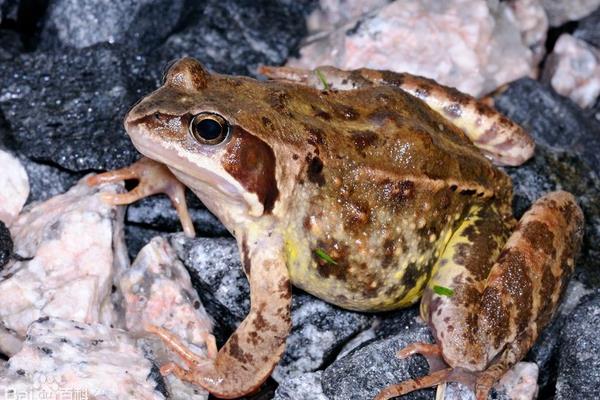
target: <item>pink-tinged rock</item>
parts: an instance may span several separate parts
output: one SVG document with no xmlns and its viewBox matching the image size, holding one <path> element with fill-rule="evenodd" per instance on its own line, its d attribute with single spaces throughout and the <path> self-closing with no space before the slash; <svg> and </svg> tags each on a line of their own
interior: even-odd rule
<svg viewBox="0 0 600 400">
<path fill-rule="evenodd" d="M 433 78 L 443 84 L 456 87 L 463 91 L 477 96 L 488 93 L 503 84 L 521 77 L 535 75 L 535 62 L 532 52 L 523 41 L 519 28 L 512 11 L 505 3 L 487 2 L 483 0 L 452 0 L 441 2 L 437 0 L 404 0 L 391 3 L 361 18 L 358 22 L 352 21 L 322 36 L 318 35 L 308 39 L 306 45 L 300 50 L 301 58 L 290 61 L 289 65 L 307 68 L 314 68 L 321 65 L 332 65 L 345 69 L 354 69 L 364 67 L 401 71 Z"/>
<path fill-rule="evenodd" d="M 331 31 L 343 25 L 355 22 L 365 15 L 373 12 L 389 4 L 390 0 L 319 0 L 319 6 L 307 17 L 307 27 L 310 34 L 326 31 Z"/>
<path fill-rule="evenodd" d="M 127 332 L 99 324 L 90 324 L 54 318 L 44 318 L 32 324 L 27 333 L 28 338 L 19 352 L 10 358 L 9 362 L 0 369 L 0 399 L 66 399 L 161 400 L 165 398 L 155 389 L 157 383 L 149 378 L 153 363 L 145 357 L 143 352 Z"/>
<path fill-rule="evenodd" d="M 534 62 L 537 64 L 542 60 L 546 52 L 545 44 L 549 25 L 548 18 L 544 9 L 539 0 L 509 0 L 507 3 L 513 13 L 516 22 L 519 27 L 524 44 L 528 46 L 532 51 L 534 56 Z"/>
<path fill-rule="evenodd" d="M 600 6 L 600 0 L 540 0 L 548 15 L 549 20 L 551 27 L 557 27 L 568 21 L 578 20 L 590 14 Z"/>
<path fill-rule="evenodd" d="M 15 220 L 26 201 L 29 194 L 29 184 L 28 177 L 24 168 L 19 161 L 19 160 L 6 151 L 0 150 L 0 220 L 9 226 Z"/>
<path fill-rule="evenodd" d="M 212 332 L 212 320 L 205 310 L 196 292 L 192 287 L 189 274 L 166 239 L 156 236 L 141 250 L 132 265 L 117 277 L 117 286 L 124 299 L 123 305 L 125 325 L 133 334 L 144 335 L 147 325 L 161 326 L 178 336 L 181 340 L 190 344 L 202 355 L 206 354 L 203 348 L 206 334 Z M 178 381 L 172 374 L 166 377 L 170 393 L 175 398 L 191 398 L 197 400 L 208 398 L 208 393 L 199 388 Z M 156 354 L 165 353 L 161 342 L 154 341 L 145 343 Z"/>
<path fill-rule="evenodd" d="M 19 350 L 19 344 L 23 339 L 30 323 L 41 317 L 51 316 L 89 323 L 104 323 L 108 325 L 115 322 L 116 318 L 110 299 L 113 275 L 116 265 L 126 265 L 128 261 L 122 236 L 123 208 L 107 205 L 102 199 L 102 193 L 114 193 L 122 188 L 118 185 L 107 185 L 91 188 L 81 181 L 65 194 L 56 196 L 44 202 L 28 206 L 13 224 L 11 230 L 13 235 L 16 255 L 33 258 L 27 261 L 12 261 L 0 272 L 0 324 L 4 329 L 0 330 L 0 351 L 10 355 Z"/>
<path fill-rule="evenodd" d="M 584 108 L 594 105 L 600 93 L 600 50 L 579 39 L 567 34 L 562 34 L 556 43 L 552 53 L 547 60 L 543 76 L 544 80 L 549 81 L 554 89 L 559 93 L 570 98 Z"/>
</svg>

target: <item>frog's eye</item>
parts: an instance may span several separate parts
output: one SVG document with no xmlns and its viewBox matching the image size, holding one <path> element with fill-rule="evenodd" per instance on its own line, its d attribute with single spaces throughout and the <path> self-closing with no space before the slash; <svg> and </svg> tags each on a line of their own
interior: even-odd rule
<svg viewBox="0 0 600 400">
<path fill-rule="evenodd" d="M 189 129 L 193 137 L 199 142 L 205 144 L 211 144 L 213 145 L 221 143 L 227 139 L 230 129 L 229 125 L 224 118 L 217 114 L 205 112 L 195 115 L 191 121 Z"/>
</svg>

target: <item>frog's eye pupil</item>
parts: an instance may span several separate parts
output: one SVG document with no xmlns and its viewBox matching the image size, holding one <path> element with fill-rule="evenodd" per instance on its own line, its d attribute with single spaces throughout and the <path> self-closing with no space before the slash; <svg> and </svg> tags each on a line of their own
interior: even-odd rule
<svg viewBox="0 0 600 400">
<path fill-rule="evenodd" d="M 211 113 L 200 113 L 193 117 L 190 126 L 190 130 L 194 138 L 199 142 L 205 144 L 217 144 L 223 142 L 228 136 L 229 127 L 224 118 L 217 114 Z"/>
</svg>

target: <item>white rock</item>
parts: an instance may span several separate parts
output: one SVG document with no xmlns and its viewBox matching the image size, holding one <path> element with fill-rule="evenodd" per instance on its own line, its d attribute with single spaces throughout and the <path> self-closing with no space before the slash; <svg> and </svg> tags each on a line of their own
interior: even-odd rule
<svg viewBox="0 0 600 400">
<path fill-rule="evenodd" d="M 320 0 L 319 4 L 307 19 L 307 26 L 309 33 L 313 33 L 325 31 L 331 31 L 345 24 L 355 22 L 364 15 L 387 5 L 390 0 Z"/>
<path fill-rule="evenodd" d="M 0 330 L 0 351 L 10 355 L 20 349 L 14 345 L 23 339 L 30 323 L 41 317 L 50 316 L 75 320 L 87 323 L 104 323 L 108 325 L 116 321 L 110 298 L 114 266 L 128 263 L 122 235 L 123 208 L 110 206 L 103 201 L 99 191 L 113 193 L 121 187 L 117 185 L 105 185 L 100 188 L 90 188 L 83 180 L 67 192 L 41 203 L 28 206 L 11 227 L 16 253 L 24 257 L 34 257 L 28 261 L 11 261 L 0 274 L 0 322 L 6 329 Z"/>
<path fill-rule="evenodd" d="M 0 150 L 0 165 L 2 166 L 0 170 L 0 220 L 9 226 L 15 220 L 26 201 L 29 194 L 29 181 L 25 170 L 21 163 L 16 158 L 6 151 Z"/>
<path fill-rule="evenodd" d="M 332 65 L 345 69 L 354 69 L 364 67 L 408 72 L 432 78 L 440 82 L 477 96 L 490 92 L 505 83 L 524 76 L 534 76 L 535 64 L 532 52 L 523 41 L 518 25 L 511 10 L 506 4 L 491 0 L 452 0 L 441 2 L 437 0 L 404 0 L 394 2 L 364 17 L 357 23 L 351 22 L 323 37 L 311 40 L 300 50 L 301 58 L 290 61 L 289 65 L 306 68 L 314 68 L 320 65 Z"/>
<path fill-rule="evenodd" d="M 505 393 L 508 398 L 515 400 L 528 400 L 537 398 L 538 390 L 537 382 L 539 371 L 537 364 L 530 362 L 519 362 L 504 375 L 497 385 L 497 389 Z"/>
<path fill-rule="evenodd" d="M 559 26 L 568 21 L 581 19 L 591 13 L 600 6 L 600 0 L 540 0 L 548 15 L 550 23 L 550 25 L 554 27 Z"/>
<path fill-rule="evenodd" d="M 519 27 L 524 42 L 532 51 L 534 55 L 534 61 L 536 64 L 542 60 L 546 52 L 545 44 L 549 25 L 548 18 L 544 9 L 539 0 L 509 0 L 507 4 L 511 9 L 514 15 L 516 23 Z"/>
<path fill-rule="evenodd" d="M 203 347 L 205 334 L 212 331 L 212 323 L 191 283 L 189 274 L 166 239 L 155 236 L 139 253 L 134 263 L 117 278 L 117 286 L 124 299 L 123 307 L 126 327 L 131 333 L 142 335 L 149 324 L 161 326 L 175 334 L 183 341 Z M 199 388 L 184 384 L 171 375 L 166 378 L 173 399 L 208 399 L 208 393 Z M 160 342 L 154 341 L 145 344 L 151 347 L 153 354 L 161 354 L 164 350 Z M 204 356 L 205 351 L 198 352 Z"/>
<path fill-rule="evenodd" d="M 562 34 L 557 41 L 552 53 L 547 60 L 544 77 L 549 80 L 553 88 L 559 93 L 570 98 L 584 108 L 592 106 L 600 94 L 600 50 L 579 39 L 567 34 Z"/>
<path fill-rule="evenodd" d="M 10 358 L 9 362 L 0 369 L 0 399 L 101 399 L 122 400 L 137 399 L 160 400 L 165 398 L 153 388 L 157 384 L 148 378 L 152 368 L 152 364 L 125 331 L 110 328 L 104 325 L 83 323 L 53 318 L 44 318 L 32 324 L 27 332 L 28 338 L 19 352 Z"/>
</svg>

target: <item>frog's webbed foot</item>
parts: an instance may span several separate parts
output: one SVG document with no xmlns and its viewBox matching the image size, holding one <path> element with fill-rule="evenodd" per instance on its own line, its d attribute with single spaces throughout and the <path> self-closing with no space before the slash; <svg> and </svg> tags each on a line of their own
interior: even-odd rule
<svg viewBox="0 0 600 400">
<path fill-rule="evenodd" d="M 283 241 L 273 232 L 268 231 L 262 238 L 244 238 L 241 242 L 241 252 L 243 254 L 244 268 L 251 287 L 251 309 L 249 314 L 218 352 L 212 336 L 207 334 L 205 340 L 208 355 L 204 357 L 194 353 L 175 336 L 161 328 L 149 327 L 149 331 L 159 336 L 168 348 L 179 355 L 186 368 L 172 362 L 166 364 L 161 367 L 161 373 L 166 374 L 173 373 L 180 379 L 200 386 L 219 398 L 236 398 L 253 392 L 266 380 L 280 359 L 285 347 L 285 342 L 291 328 L 290 308 L 291 302 L 291 287 L 283 250 Z"/>
<path fill-rule="evenodd" d="M 169 197 L 179 216 L 184 231 L 187 236 L 192 237 L 196 236 L 193 224 L 187 208 L 185 197 L 185 186 L 179 181 L 176 178 L 166 166 L 148 158 L 144 157 L 128 167 L 92 176 L 87 179 L 87 183 L 92 186 L 108 182 L 117 182 L 125 180 L 138 180 L 139 182 L 135 188 L 127 193 L 115 194 L 103 194 L 104 200 L 114 205 L 127 205 L 146 197 L 160 193 L 164 193 Z"/>
<path fill-rule="evenodd" d="M 156 335 L 160 338 L 166 347 L 179 356 L 187 368 L 184 368 L 174 362 L 170 362 L 165 364 L 160 367 L 161 374 L 165 376 L 172 373 L 178 378 L 183 381 L 194 381 L 194 375 L 203 372 L 210 376 L 210 371 L 214 371 L 214 361 L 217 356 L 217 349 L 215 337 L 206 331 L 203 341 L 206 347 L 206 356 L 199 355 L 193 352 L 175 335 L 169 331 L 161 327 L 152 325 L 145 328 L 147 331 Z"/>
</svg>

